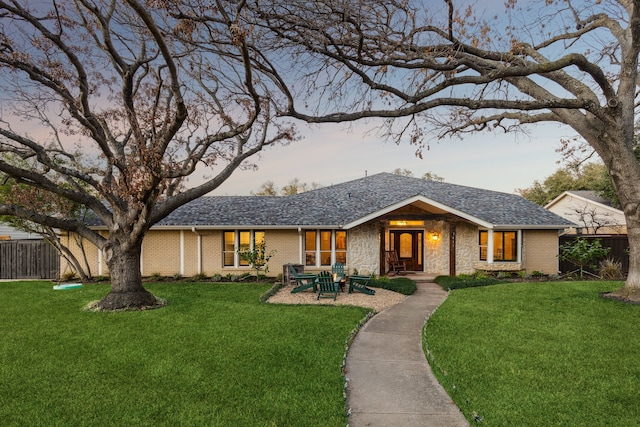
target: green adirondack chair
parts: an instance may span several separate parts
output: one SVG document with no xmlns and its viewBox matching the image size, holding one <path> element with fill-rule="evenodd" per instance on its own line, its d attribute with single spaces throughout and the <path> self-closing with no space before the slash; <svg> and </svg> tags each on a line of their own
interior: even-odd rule
<svg viewBox="0 0 640 427">
<path fill-rule="evenodd" d="M 353 275 L 349 277 L 349 286 L 348 293 L 352 293 L 355 291 L 363 293 L 370 295 L 375 295 L 375 290 L 368 287 L 367 286 L 373 277 L 373 273 L 369 276 Z"/>
<path fill-rule="evenodd" d="M 336 300 L 338 293 L 339 288 L 339 284 L 334 280 L 333 274 L 327 271 L 322 271 L 318 276 L 317 281 L 319 289 L 317 299 L 324 298 L 329 298 L 333 297 L 334 300 Z"/>
<path fill-rule="evenodd" d="M 345 273 L 345 265 L 342 263 L 335 263 L 332 267 L 332 274 L 339 279 L 339 284 L 341 292 L 342 291 L 344 291 L 344 287 L 346 282 Z"/>
<path fill-rule="evenodd" d="M 292 289 L 291 293 L 297 293 L 312 288 L 315 293 L 317 290 L 317 283 L 316 285 L 317 277 L 315 274 L 305 273 L 297 273 L 294 269 L 290 267 L 289 269 L 290 273 L 290 277 L 296 282 L 296 286 Z"/>
</svg>

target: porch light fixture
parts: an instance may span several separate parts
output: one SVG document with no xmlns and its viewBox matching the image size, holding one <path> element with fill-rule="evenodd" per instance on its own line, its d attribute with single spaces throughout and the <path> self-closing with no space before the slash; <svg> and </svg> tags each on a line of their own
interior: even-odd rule
<svg viewBox="0 0 640 427">
<path fill-rule="evenodd" d="M 431 233 L 430 237 L 431 241 L 436 242 L 440 240 L 440 238 L 439 234 L 434 232 L 435 233 Z"/>
</svg>

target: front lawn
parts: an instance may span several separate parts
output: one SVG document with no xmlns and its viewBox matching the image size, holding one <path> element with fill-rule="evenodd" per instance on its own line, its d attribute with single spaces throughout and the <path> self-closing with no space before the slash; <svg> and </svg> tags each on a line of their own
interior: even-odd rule
<svg viewBox="0 0 640 427">
<path fill-rule="evenodd" d="M 445 302 L 429 320 L 425 331 L 427 356 L 438 378 L 472 424 L 492 426 L 618 426 L 637 425 L 640 418 L 640 364 L 637 359 L 640 354 L 640 307 L 603 299 L 598 294 L 620 288 L 620 282 L 549 282 L 545 283 L 504 284 L 453 291 Z"/>
<path fill-rule="evenodd" d="M 269 289 L 269 285 L 249 284 L 171 283 L 146 285 L 155 295 L 169 300 L 169 305 L 161 309 L 142 312 L 98 313 L 81 311 L 84 305 L 105 295 L 109 285 L 86 285 L 80 289 L 54 291 L 50 282 L 0 282 L 0 423 L 4 426 L 98 425 L 175 426 L 344 426 L 346 422 L 341 369 L 347 338 L 366 314 L 366 309 L 343 306 L 289 306 L 260 303 L 258 297 Z"/>
</svg>

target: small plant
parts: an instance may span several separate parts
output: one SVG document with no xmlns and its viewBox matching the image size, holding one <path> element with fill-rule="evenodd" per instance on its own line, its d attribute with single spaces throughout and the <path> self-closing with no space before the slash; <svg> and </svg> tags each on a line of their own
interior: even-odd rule
<svg viewBox="0 0 640 427">
<path fill-rule="evenodd" d="M 519 270 L 517 273 L 517 277 L 523 279 L 528 277 L 526 270 Z"/>
<path fill-rule="evenodd" d="M 473 273 L 473 278 L 480 280 L 482 279 L 486 279 L 488 278 L 488 274 L 484 271 L 480 270 L 476 270 L 474 274 Z"/>
<path fill-rule="evenodd" d="M 583 278 L 584 273 L 592 274 L 585 270 L 588 268 L 596 269 L 597 265 L 597 261 L 608 255 L 612 248 L 603 248 L 600 239 L 596 239 L 590 242 L 584 238 L 578 238 L 573 241 L 560 246 L 560 259 L 569 262 L 579 268 L 574 272 L 578 272 L 581 279 Z"/>
<path fill-rule="evenodd" d="M 98 283 L 108 281 L 108 277 L 100 275 L 94 278 L 94 281 Z"/>
<path fill-rule="evenodd" d="M 173 274 L 172 278 L 175 280 L 180 280 L 184 277 L 183 276 L 181 273 L 177 272 Z"/>
<path fill-rule="evenodd" d="M 532 277 L 542 277 L 546 275 L 543 272 L 535 270 L 531 274 Z"/>
<path fill-rule="evenodd" d="M 220 274 L 214 274 L 211 278 L 212 281 L 216 282 L 220 282 L 222 279 L 222 275 Z"/>
<path fill-rule="evenodd" d="M 610 258 L 606 258 L 600 262 L 599 267 L 599 273 L 602 278 L 606 280 L 614 280 L 622 278 L 622 263 L 619 261 Z"/>
<path fill-rule="evenodd" d="M 159 273 L 156 272 L 151 274 L 150 279 L 153 281 L 161 281 L 163 280 L 163 276 Z"/>
<path fill-rule="evenodd" d="M 496 274 L 496 278 L 499 279 L 508 279 L 512 277 L 512 274 L 509 272 L 501 271 Z"/>
<path fill-rule="evenodd" d="M 191 281 L 197 282 L 198 281 L 206 281 L 208 276 L 204 273 L 197 273 L 191 277 Z"/>
<path fill-rule="evenodd" d="M 266 274 L 269 270 L 268 265 L 268 261 L 274 256 L 276 252 L 275 250 L 268 252 L 266 250 L 266 243 L 264 241 L 255 244 L 253 249 L 238 252 L 241 259 L 248 262 L 251 267 L 255 272 L 256 278 L 259 278 L 262 272 Z"/>
</svg>

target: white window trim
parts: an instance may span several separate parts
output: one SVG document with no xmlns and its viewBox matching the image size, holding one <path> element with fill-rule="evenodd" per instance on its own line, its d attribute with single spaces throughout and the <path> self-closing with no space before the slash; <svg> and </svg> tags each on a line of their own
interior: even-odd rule
<svg viewBox="0 0 640 427">
<path fill-rule="evenodd" d="M 222 238 L 222 269 L 229 269 L 233 268 L 240 269 L 247 269 L 251 267 L 248 265 L 240 265 L 240 257 L 239 253 L 240 245 L 240 232 L 250 232 L 250 250 L 253 250 L 255 247 L 255 232 L 264 232 L 264 230 L 258 229 L 257 230 L 251 229 L 235 229 L 233 230 L 224 230 Z M 225 255 L 225 251 L 224 244 L 224 235 L 229 232 L 234 232 L 234 265 L 224 265 Z"/>
<path fill-rule="evenodd" d="M 494 264 L 494 241 L 493 237 L 494 231 L 493 229 L 479 229 L 479 231 L 487 231 L 487 260 L 480 260 L 481 262 L 485 262 L 489 264 Z M 496 262 L 515 263 L 522 263 L 522 251 L 523 243 L 522 239 L 523 237 L 521 228 L 517 230 L 497 230 L 495 231 L 503 232 L 516 231 L 516 237 L 517 241 L 516 250 L 516 261 L 498 261 Z"/>
<path fill-rule="evenodd" d="M 299 263 L 307 267 L 318 268 L 329 267 L 336 263 L 336 231 L 342 231 L 346 233 L 346 230 L 324 229 L 306 229 L 304 230 L 300 230 L 300 259 Z M 331 259 L 330 265 L 321 265 L 321 250 L 320 246 L 321 238 L 321 232 L 331 231 L 330 243 Z M 307 253 L 305 245 L 306 241 L 305 232 L 315 232 L 316 234 L 315 265 L 306 265 L 306 253 Z M 347 244 L 347 252 L 348 250 L 348 242 Z"/>
</svg>

